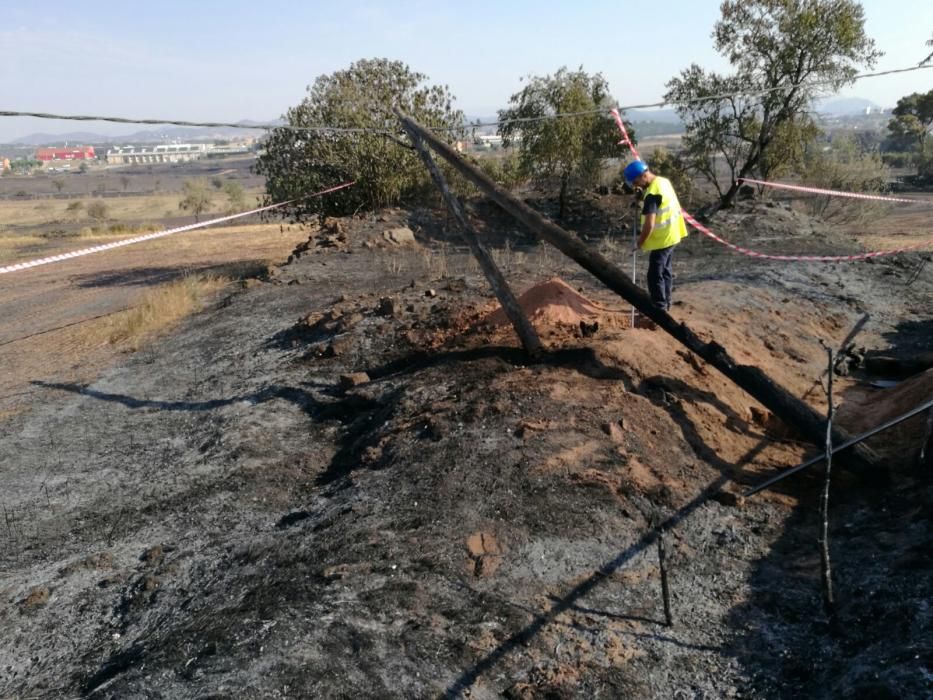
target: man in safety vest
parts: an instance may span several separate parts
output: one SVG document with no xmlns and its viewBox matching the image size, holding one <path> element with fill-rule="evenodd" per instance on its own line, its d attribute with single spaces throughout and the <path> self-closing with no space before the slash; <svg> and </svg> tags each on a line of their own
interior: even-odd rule
<svg viewBox="0 0 933 700">
<path fill-rule="evenodd" d="M 639 249 L 650 252 L 647 278 L 649 294 L 655 306 L 666 311 L 670 309 L 672 298 L 672 254 L 675 247 L 688 233 L 678 198 L 670 181 L 651 172 L 643 161 L 637 160 L 627 165 L 622 173 L 627 185 L 644 190 L 644 199 L 641 220 L 641 229 L 637 244 Z"/>
</svg>

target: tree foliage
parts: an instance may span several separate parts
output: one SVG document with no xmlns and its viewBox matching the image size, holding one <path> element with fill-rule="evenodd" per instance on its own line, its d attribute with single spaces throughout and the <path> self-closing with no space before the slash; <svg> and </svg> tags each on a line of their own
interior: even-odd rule
<svg viewBox="0 0 933 700">
<path fill-rule="evenodd" d="M 872 194 L 879 194 L 885 191 L 889 177 L 889 169 L 883 164 L 879 152 L 866 152 L 852 135 L 843 134 L 834 137 L 828 149 L 812 147 L 807 153 L 802 181 L 814 187 Z M 853 223 L 861 223 L 884 214 L 888 207 L 886 203 L 867 200 L 847 200 L 841 201 L 837 198 L 825 196 L 807 197 L 805 201 L 809 213 L 830 221 Z"/>
<path fill-rule="evenodd" d="M 228 209 L 229 213 L 235 213 L 244 209 L 246 205 L 244 188 L 239 182 L 232 180 L 228 180 L 222 183 L 222 189 L 228 200 Z"/>
<path fill-rule="evenodd" d="M 477 159 L 477 165 L 488 177 L 501 186 L 511 190 L 526 180 L 517 153 L 512 151 L 501 156 L 485 156 Z"/>
<path fill-rule="evenodd" d="M 183 197 L 179 204 L 179 209 L 191 212 L 194 216 L 197 223 L 201 214 L 209 208 L 212 202 L 212 196 L 210 187 L 206 181 L 202 179 L 186 180 L 182 182 L 182 191 Z"/>
<path fill-rule="evenodd" d="M 608 110 L 612 102 L 607 82 L 601 74 L 589 75 L 581 69 L 571 72 L 564 66 L 553 75 L 529 77 L 524 88 L 510 98 L 510 108 L 499 111 L 499 120 L 525 120 L 502 124 L 499 129 L 505 147 L 517 142 L 521 169 L 527 177 L 540 181 L 558 180 L 560 187 L 560 215 L 563 219 L 567 196 L 573 190 L 596 184 L 606 159 L 619 154 L 617 133 L 605 114 L 588 114 L 555 119 L 546 119 L 556 114 Z"/>
<path fill-rule="evenodd" d="M 808 146 L 814 142 L 821 132 L 815 121 L 807 113 L 798 113 L 786 121 L 780 123 L 776 126 L 773 139 L 763 151 L 757 167 L 757 172 L 765 181 L 785 176 L 799 169 L 804 162 Z"/>
<path fill-rule="evenodd" d="M 10 161 L 10 167 L 13 174 L 29 174 L 34 169 L 40 169 L 42 165 L 42 161 L 25 158 L 19 158 Z"/>
<path fill-rule="evenodd" d="M 922 162 L 926 152 L 926 143 L 933 121 L 933 89 L 926 93 L 913 93 L 898 100 L 896 107 L 892 111 L 893 117 L 887 126 L 895 139 L 905 141 L 916 144 Z"/>
<path fill-rule="evenodd" d="M 851 81 L 859 65 L 873 66 L 880 54 L 864 30 L 864 15 L 861 5 L 853 0 L 725 0 L 721 5 L 721 16 L 712 33 L 715 49 L 729 60 L 734 72 L 727 76 L 707 71 L 694 64 L 668 83 L 667 101 L 678 103 L 677 111 L 687 127 L 683 143 L 687 164 L 715 185 L 724 206 L 730 206 L 738 190 L 737 179 L 754 174 L 776 175 L 796 164 L 801 149 L 813 135 L 815 127 L 806 113 L 816 97 L 834 92 Z M 720 160 L 726 165 L 725 178 L 717 164 Z M 697 101 L 725 94 L 732 96 Z"/>
<path fill-rule="evenodd" d="M 378 131 L 319 132 L 276 129 L 269 136 L 256 167 L 257 172 L 266 176 L 267 200 L 276 202 L 298 198 L 352 179 L 356 185 L 322 198 L 300 200 L 288 207 L 289 214 L 299 221 L 314 215 L 340 215 L 397 204 L 422 190 L 428 184 L 428 175 L 417 154 L 399 143 L 395 136 L 401 131 L 392 110 L 396 107 L 429 128 L 443 129 L 446 137 L 454 140 L 464 121 L 463 113 L 453 108 L 453 97 L 446 86 L 429 85 L 427 76 L 410 70 L 404 63 L 385 59 L 355 61 L 349 68 L 318 77 L 301 103 L 287 111 L 287 123 L 293 127 L 331 126 L 342 129 Z"/>
</svg>

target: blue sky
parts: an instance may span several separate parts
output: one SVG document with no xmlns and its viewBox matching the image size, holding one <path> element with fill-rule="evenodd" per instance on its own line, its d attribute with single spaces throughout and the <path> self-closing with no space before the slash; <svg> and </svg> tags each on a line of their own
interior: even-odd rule
<svg viewBox="0 0 933 700">
<path fill-rule="evenodd" d="M 655 101 L 663 96 L 665 82 L 692 62 L 720 70 L 727 68 L 711 47 L 710 32 L 719 14 L 718 2 L 707 0 L 673 0 L 665 4 L 581 0 L 577 3 L 475 0 L 464 4 L 402 0 L 390 4 L 370 1 L 307 2 L 211 0 L 136 3 L 107 0 L 5 0 L 0 7 L 0 109 L 208 120 L 271 119 L 301 100 L 314 77 L 345 67 L 359 58 L 385 57 L 402 60 L 435 82 L 449 85 L 460 108 L 472 115 L 490 115 L 520 88 L 522 75 L 549 73 L 564 65 L 605 74 L 615 98 L 623 103 Z M 911 66 L 926 55 L 924 43 L 933 31 L 933 4 L 928 0 L 902 0 L 898 3 L 866 0 L 867 31 L 885 52 L 878 69 Z M 862 96 L 889 107 L 904 93 L 931 89 L 933 71 L 866 80 L 842 94 Z M 0 142 L 35 131 L 93 130 L 102 133 L 125 133 L 136 128 L 3 117 L 0 121 Z M 668 18 L 652 21 L 652 11 Z"/>
</svg>

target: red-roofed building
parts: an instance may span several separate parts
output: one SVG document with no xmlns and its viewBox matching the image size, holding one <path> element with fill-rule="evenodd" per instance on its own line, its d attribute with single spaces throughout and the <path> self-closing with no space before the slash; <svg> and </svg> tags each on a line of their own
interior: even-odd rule
<svg viewBox="0 0 933 700">
<path fill-rule="evenodd" d="M 87 160 L 96 158 L 93 146 L 80 146 L 71 148 L 39 148 L 36 153 L 36 160 L 47 162 L 58 160 Z"/>
</svg>

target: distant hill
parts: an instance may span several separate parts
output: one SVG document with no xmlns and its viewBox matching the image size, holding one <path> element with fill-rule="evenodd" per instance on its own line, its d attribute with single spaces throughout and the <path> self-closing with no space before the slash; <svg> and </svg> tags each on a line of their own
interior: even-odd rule
<svg viewBox="0 0 933 700">
<path fill-rule="evenodd" d="M 139 131 L 124 135 L 107 135 L 90 132 L 74 132 L 54 133 L 38 132 L 15 139 L 11 143 L 15 145 L 48 145 L 61 144 L 67 141 L 69 144 L 86 143 L 102 144 L 133 143 L 157 143 L 180 140 L 207 141 L 261 133 L 259 130 L 222 127 L 213 128 L 201 127 L 166 127 Z M 284 123 L 280 118 L 263 122 L 248 120 L 242 120 L 236 123 L 247 127 L 262 124 L 273 124 L 278 125 Z"/>
<path fill-rule="evenodd" d="M 259 130 L 230 128 L 226 127 L 209 128 L 205 127 L 175 127 L 167 126 L 163 128 L 157 127 L 123 135 L 109 135 L 86 131 L 80 131 L 53 133 L 49 132 L 37 132 L 10 141 L 11 145 L 28 146 L 79 144 L 161 143 L 172 141 L 207 141 L 261 133 Z M 673 109 L 647 109 L 626 111 L 626 118 L 634 124 L 650 124 L 659 125 L 681 125 L 680 120 Z M 474 122 L 487 123 L 494 122 L 498 119 L 497 115 L 483 116 L 469 115 L 465 117 L 467 124 Z M 262 124 L 284 124 L 282 119 L 264 121 L 242 120 L 237 123 L 247 127 Z M 496 127 L 480 128 L 480 132 L 495 133 Z"/>
<path fill-rule="evenodd" d="M 674 109 L 667 108 L 661 109 L 641 109 L 627 110 L 625 113 L 626 118 L 634 124 L 642 122 L 680 124 L 682 122 Z"/>
<path fill-rule="evenodd" d="M 643 110 L 630 110 L 625 112 L 625 118 L 634 125 L 640 126 L 639 133 L 646 136 L 651 135 L 673 133 L 679 133 L 683 131 L 682 122 L 673 109 L 647 109 Z M 498 116 L 483 116 L 467 115 L 465 119 L 467 124 L 479 122 L 485 124 L 497 122 Z M 495 133 L 496 126 L 489 126 L 478 129 L 479 133 Z"/>
<path fill-rule="evenodd" d="M 816 111 L 821 114 L 836 116 L 851 116 L 865 114 L 866 109 L 870 108 L 873 112 L 882 109 L 879 105 L 867 99 L 855 97 L 851 98 L 830 98 L 816 103 Z"/>
<path fill-rule="evenodd" d="M 66 141 L 71 144 L 98 143 L 108 138 L 91 132 L 70 132 L 58 134 L 39 132 L 15 140 L 10 143 L 17 145 L 35 145 L 56 144 L 61 143 Z"/>
</svg>

